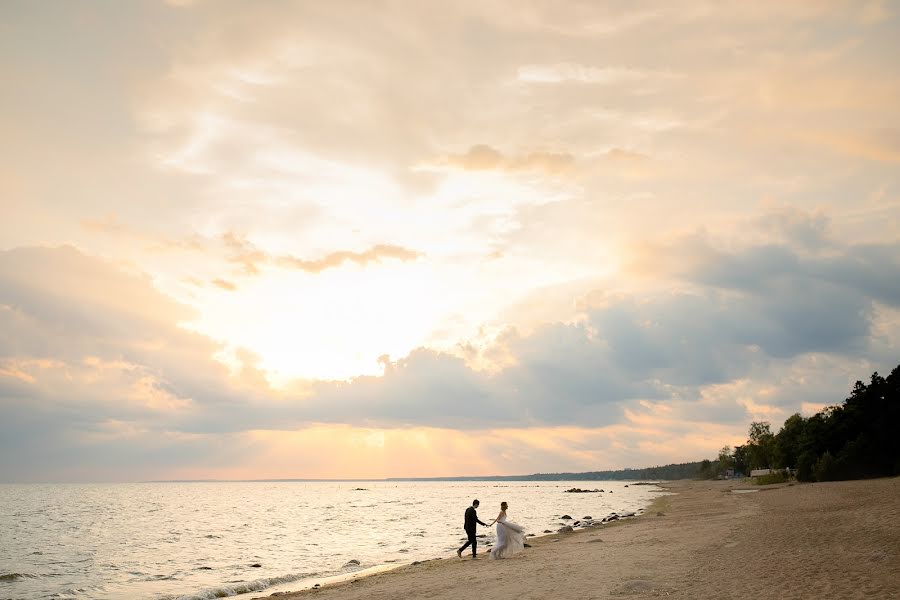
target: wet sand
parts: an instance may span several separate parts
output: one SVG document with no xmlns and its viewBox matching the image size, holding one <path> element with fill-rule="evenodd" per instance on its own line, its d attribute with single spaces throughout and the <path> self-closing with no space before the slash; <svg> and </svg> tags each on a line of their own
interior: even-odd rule
<svg viewBox="0 0 900 600">
<path fill-rule="evenodd" d="M 535 538 L 530 549 L 508 560 L 493 561 L 484 556 L 476 560 L 452 556 L 316 589 L 277 595 L 284 599 L 319 598 L 334 600 L 421 598 L 440 599 L 650 598 L 717 599 L 900 599 L 900 478 L 860 481 L 754 487 L 745 482 L 707 482 L 685 481 L 662 484 L 672 495 L 661 496 L 641 517 L 573 533 Z M 735 488 L 760 490 L 749 493 L 734 493 Z"/>
</svg>

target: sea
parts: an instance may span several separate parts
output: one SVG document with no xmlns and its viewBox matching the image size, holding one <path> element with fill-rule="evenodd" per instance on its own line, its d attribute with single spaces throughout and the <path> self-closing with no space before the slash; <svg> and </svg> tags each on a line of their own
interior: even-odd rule
<svg viewBox="0 0 900 600">
<path fill-rule="evenodd" d="M 607 481 L 294 481 L 286 482 L 165 482 L 114 484 L 0 484 L 0 600 L 61 599 L 116 599 L 195 600 L 300 589 L 428 559 L 459 560 L 454 552 L 464 540 L 463 514 L 474 498 L 480 499 L 479 518 L 486 523 L 498 515 L 501 500 L 509 503 L 508 518 L 537 536 L 590 516 L 596 521 L 612 513 L 639 512 L 662 492 L 657 486 Z M 479 527 L 479 553 L 484 556 L 495 538 L 493 528 Z M 566 493 L 570 488 L 603 489 L 596 493 Z"/>
</svg>

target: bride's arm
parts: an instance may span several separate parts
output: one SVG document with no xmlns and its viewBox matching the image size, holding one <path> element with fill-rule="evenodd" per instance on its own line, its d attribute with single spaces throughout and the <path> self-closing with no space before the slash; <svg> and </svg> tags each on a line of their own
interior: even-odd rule
<svg viewBox="0 0 900 600">
<path fill-rule="evenodd" d="M 498 515 L 488 526 L 490 526 L 497 522 L 499 520 L 503 513 L 502 514 L 502 510 Z"/>
</svg>

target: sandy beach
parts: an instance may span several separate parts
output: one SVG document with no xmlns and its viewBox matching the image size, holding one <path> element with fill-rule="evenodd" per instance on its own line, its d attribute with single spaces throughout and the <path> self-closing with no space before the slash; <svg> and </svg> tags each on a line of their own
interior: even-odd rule
<svg viewBox="0 0 900 600">
<path fill-rule="evenodd" d="M 447 557 L 316 589 L 277 595 L 286 599 L 315 597 L 334 600 L 420 598 L 445 599 L 641 598 L 728 599 L 900 599 L 900 478 L 758 487 L 741 482 L 682 481 L 662 484 L 672 494 L 663 496 L 640 518 L 571 533 L 532 539 L 533 547 L 508 560 L 492 561 L 486 555 L 477 560 Z M 759 490 L 739 494 L 734 490 Z"/>
</svg>

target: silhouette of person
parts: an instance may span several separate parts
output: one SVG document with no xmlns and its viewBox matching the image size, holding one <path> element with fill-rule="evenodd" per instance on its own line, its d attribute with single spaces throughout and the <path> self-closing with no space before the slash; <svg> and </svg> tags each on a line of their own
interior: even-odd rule
<svg viewBox="0 0 900 600">
<path fill-rule="evenodd" d="M 477 558 L 477 552 L 476 523 L 486 527 L 487 525 L 478 519 L 476 510 L 479 505 L 479 500 L 475 499 L 470 507 L 465 510 L 464 529 L 467 535 L 468 539 L 464 545 L 457 550 L 457 554 L 460 558 L 464 550 L 471 544 L 472 549 L 472 559 Z"/>
</svg>

